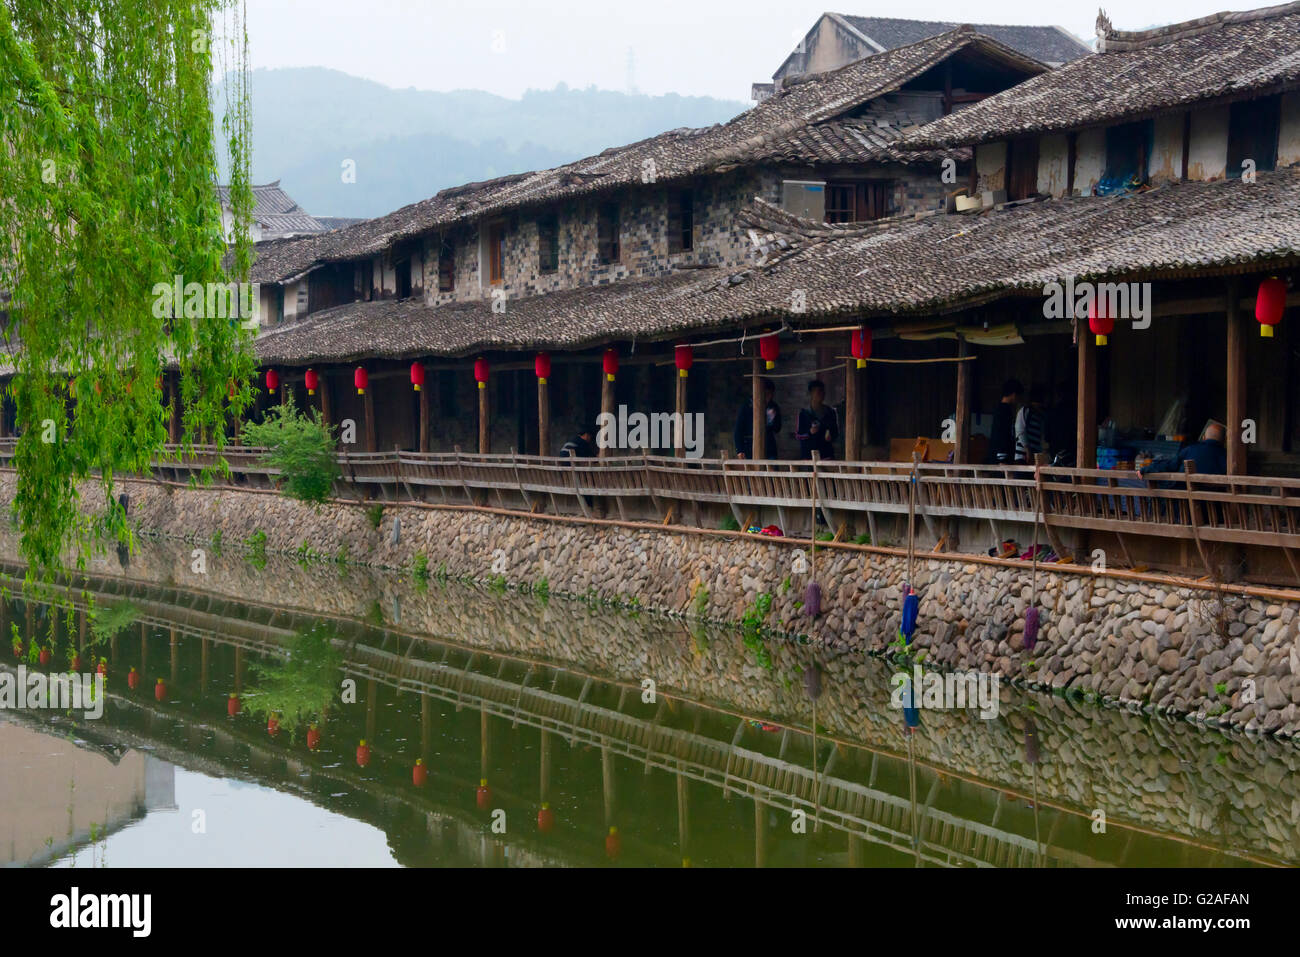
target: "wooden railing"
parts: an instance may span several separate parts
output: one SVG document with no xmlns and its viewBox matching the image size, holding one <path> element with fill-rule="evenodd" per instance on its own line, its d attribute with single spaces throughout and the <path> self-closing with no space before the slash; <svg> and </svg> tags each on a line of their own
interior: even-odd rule
<svg viewBox="0 0 1300 957">
<path fill-rule="evenodd" d="M 1102 532 L 1117 536 L 1123 552 L 1134 536 L 1194 543 L 1208 572 L 1211 545 L 1262 547 L 1278 551 L 1300 584 L 1300 480 L 1182 473 L 1142 476 L 1137 473 L 1038 466 L 978 466 L 925 463 L 695 459 L 640 454 L 600 459 L 526 455 L 394 451 L 340 454 L 339 497 L 489 506 L 590 516 L 614 508 L 620 517 L 648 515 L 703 524 L 705 507 L 729 509 L 740 522 L 773 511 L 784 528 L 808 528 L 815 484 L 817 506 L 834 532 L 850 514 L 865 515 L 875 542 L 877 517 L 915 514 L 939 540 L 936 519 L 978 519 L 994 523 L 1042 523 L 1055 546 L 1065 530 Z M 264 450 L 230 445 L 222 451 L 234 486 L 275 488 L 279 473 L 264 464 Z M 154 463 L 154 478 L 184 482 L 219 462 L 219 452 L 211 446 L 185 452 L 168 445 Z M 12 467 L 15 439 L 0 439 L 0 468 Z"/>
</svg>

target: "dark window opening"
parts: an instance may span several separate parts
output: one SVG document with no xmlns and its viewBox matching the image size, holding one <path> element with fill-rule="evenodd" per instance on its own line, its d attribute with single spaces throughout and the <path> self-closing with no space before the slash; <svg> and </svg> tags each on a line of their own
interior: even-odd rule
<svg viewBox="0 0 1300 957">
<path fill-rule="evenodd" d="M 1026 138 L 1011 141 L 1008 151 L 1007 195 L 1008 201 L 1017 201 L 1031 198 L 1037 194 L 1038 154 L 1038 138 Z"/>
<path fill-rule="evenodd" d="M 488 250 L 490 283 L 495 285 L 503 283 L 504 265 L 504 240 L 505 228 L 503 223 L 494 223 L 488 227 Z"/>
<path fill-rule="evenodd" d="M 670 196 L 668 207 L 668 248 L 670 253 L 692 251 L 694 243 L 694 198 L 692 189 L 684 189 Z"/>
<path fill-rule="evenodd" d="M 1240 178 L 1243 172 L 1243 162 L 1253 161 L 1255 171 L 1270 171 L 1276 169 L 1278 135 L 1280 122 L 1280 96 L 1271 96 L 1233 103 L 1230 107 L 1227 168 L 1226 172 L 1227 178 Z"/>
<path fill-rule="evenodd" d="M 893 214 L 893 183 L 889 181 L 870 181 L 866 182 L 828 182 L 826 188 L 825 221 L 829 223 L 852 223 L 880 219 Z"/>
<path fill-rule="evenodd" d="M 597 212 L 597 250 L 599 262 L 603 264 L 615 263 L 621 259 L 620 240 L 619 206 L 615 203 L 602 203 Z"/>
<path fill-rule="evenodd" d="M 1097 188 L 1099 194 L 1134 188 L 1146 183 L 1148 174 L 1147 168 L 1153 137 L 1153 124 L 1149 121 L 1112 126 L 1106 130 L 1106 170 Z"/>
<path fill-rule="evenodd" d="M 539 272 L 544 274 L 558 272 L 559 260 L 559 252 L 558 219 L 557 215 L 549 215 L 539 218 L 537 222 L 538 240 L 538 264 Z"/>
<path fill-rule="evenodd" d="M 513 417 L 516 413 L 516 406 L 518 375 L 516 371 L 498 373 L 493 377 L 496 382 L 495 408 L 496 414 L 502 417 Z"/>
<path fill-rule="evenodd" d="M 412 293 L 412 284 L 411 279 L 412 263 L 409 258 L 395 263 L 395 284 L 396 298 L 401 299 L 409 298 Z"/>
<path fill-rule="evenodd" d="M 443 292 L 453 292 L 455 287 L 455 264 L 454 255 L 455 251 L 453 243 L 445 239 L 440 242 L 438 257 L 438 291 Z"/>
</svg>

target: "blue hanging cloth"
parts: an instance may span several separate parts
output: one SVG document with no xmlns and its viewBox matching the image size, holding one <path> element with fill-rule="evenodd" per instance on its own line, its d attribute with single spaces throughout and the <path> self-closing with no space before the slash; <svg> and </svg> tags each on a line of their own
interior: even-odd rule
<svg viewBox="0 0 1300 957">
<path fill-rule="evenodd" d="M 1039 629 L 1039 609 L 1035 606 L 1027 609 L 1025 614 L 1024 637 L 1024 648 L 1029 651 L 1033 650 L 1035 646 Z"/>
<path fill-rule="evenodd" d="M 909 588 L 908 593 L 904 596 L 900 629 L 900 633 L 906 645 L 910 645 L 916 626 L 919 612 L 919 596 Z"/>
</svg>

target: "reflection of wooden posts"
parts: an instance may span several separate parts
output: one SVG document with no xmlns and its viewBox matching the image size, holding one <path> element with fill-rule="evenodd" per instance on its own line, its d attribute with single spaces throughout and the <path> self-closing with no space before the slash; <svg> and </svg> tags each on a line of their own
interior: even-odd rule
<svg viewBox="0 0 1300 957">
<path fill-rule="evenodd" d="M 179 684 L 179 644 L 175 628 L 170 628 L 169 633 L 170 669 L 170 680 L 173 685 Z"/>
<path fill-rule="evenodd" d="M 606 415 L 613 416 L 615 412 L 615 382 L 611 380 L 609 376 L 605 374 L 602 363 L 601 370 L 601 410 L 602 416 Z M 598 449 L 598 458 L 607 458 L 610 454 L 610 449 L 601 445 Z M 607 418 L 601 421 L 609 421 Z M 597 438 L 599 445 L 599 434 Z"/>
<path fill-rule="evenodd" d="M 540 780 L 539 784 L 540 796 L 539 800 L 544 803 L 549 801 L 550 761 L 550 734 L 546 729 L 542 729 L 540 747 Z"/>
<path fill-rule="evenodd" d="M 430 750 L 430 743 L 432 735 L 432 719 L 431 700 L 429 694 L 421 694 L 421 756 L 425 764 L 429 764 L 431 759 Z"/>
<path fill-rule="evenodd" d="M 673 369 L 676 377 L 675 402 L 675 407 L 677 428 L 674 455 L 679 458 L 686 457 L 685 440 L 685 431 L 687 411 L 687 387 L 688 379 L 682 375 L 680 370 Z"/>
<path fill-rule="evenodd" d="M 140 626 L 141 640 L 140 667 L 140 673 L 143 679 L 147 674 L 148 631 L 146 624 L 142 622 Z"/>
<path fill-rule="evenodd" d="M 235 651 L 235 668 L 234 685 L 236 693 L 242 694 L 243 688 L 243 679 L 245 667 L 245 661 L 244 650 L 241 646 L 236 646 Z"/>
<path fill-rule="evenodd" d="M 764 804 L 756 798 L 754 802 L 755 848 L 755 868 L 765 868 L 767 860 L 767 847 L 764 808 Z"/>
<path fill-rule="evenodd" d="M 551 454 L 550 425 L 551 413 L 548 381 L 538 378 L 538 421 L 539 431 L 538 454 L 544 456 Z"/>
<path fill-rule="evenodd" d="M 864 843 L 863 839 L 851 833 L 848 836 L 848 849 L 847 847 L 848 866 L 852 868 L 859 868 L 863 866 L 863 855 Z"/>
<path fill-rule="evenodd" d="M 614 826 L 615 802 L 615 796 L 614 779 L 612 765 L 612 753 L 607 745 L 601 744 L 601 753 L 602 785 L 606 828 Z"/>
<path fill-rule="evenodd" d="M 429 386 L 427 382 L 419 390 L 418 409 L 419 424 L 418 439 L 418 448 L 420 452 L 431 452 L 432 418 L 432 406 Z"/>
<path fill-rule="evenodd" d="M 210 673 L 210 639 L 205 637 L 201 639 L 200 648 L 200 690 L 201 696 L 207 695 Z"/>
<path fill-rule="evenodd" d="M 967 360 L 957 362 L 957 388 L 955 416 L 954 464 L 970 464 L 970 421 L 972 401 L 973 361 L 965 358 L 970 354 L 968 344 L 964 338 L 959 338 L 959 358 Z"/>
<path fill-rule="evenodd" d="M 1244 329 L 1240 311 L 1237 284 L 1231 277 L 1227 284 L 1226 361 L 1226 433 L 1226 468 L 1229 475 L 1247 475 L 1247 458 L 1245 444 L 1242 440 L 1242 423 L 1245 416 L 1246 398 L 1246 375 Z"/>
<path fill-rule="evenodd" d="M 683 860 L 683 866 L 689 866 L 689 821 L 688 782 L 686 776 L 679 770 L 676 774 L 676 782 L 679 850 Z"/>
<path fill-rule="evenodd" d="M 756 460 L 765 458 L 767 454 L 766 443 L 766 412 L 762 379 L 764 368 L 763 360 L 756 356 L 752 362 L 752 387 L 751 391 L 753 407 L 752 424 L 752 458 Z"/>
<path fill-rule="evenodd" d="M 376 679 L 372 678 L 367 680 L 366 697 L 366 708 L 365 735 L 367 739 L 373 740 L 375 736 L 377 712 L 378 684 Z"/>
<path fill-rule="evenodd" d="M 489 454 L 491 445 L 491 432 L 489 388 L 487 382 L 477 382 L 478 400 L 478 442 L 480 454 Z"/>
<path fill-rule="evenodd" d="M 88 616 L 85 608 L 78 609 L 78 637 L 77 646 L 79 651 L 85 649 L 88 627 Z"/>
<path fill-rule="evenodd" d="M 480 736 L 481 740 L 480 759 L 480 780 L 486 780 L 488 776 L 488 770 L 490 749 L 489 734 L 489 717 L 485 703 L 480 706 Z"/>
<path fill-rule="evenodd" d="M 860 461 L 862 457 L 864 416 L 863 415 L 863 371 L 858 368 L 856 359 L 846 359 L 845 370 L 845 460 L 850 461 Z"/>
<path fill-rule="evenodd" d="M 1096 468 L 1097 416 L 1097 361 L 1096 348 L 1086 320 L 1080 319 L 1075 321 L 1078 352 L 1078 371 L 1076 453 L 1075 465 L 1079 468 Z"/>
</svg>

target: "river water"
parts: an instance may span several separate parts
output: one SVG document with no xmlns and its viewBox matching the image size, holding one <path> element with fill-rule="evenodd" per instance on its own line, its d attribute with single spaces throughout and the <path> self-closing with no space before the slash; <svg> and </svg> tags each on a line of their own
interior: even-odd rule
<svg viewBox="0 0 1300 957">
<path fill-rule="evenodd" d="M 936 699 L 905 713 L 891 699 L 897 664 L 583 600 L 274 557 L 148 541 L 127 562 L 103 556 L 68 590 L 24 600 L 13 576 L 22 574 L 10 541 L 0 540 L 0 566 L 11 576 L 0 609 L 5 640 L 0 676 L 106 667 L 101 714 L 8 704 L 0 710 L 0 864 L 59 866 L 1035 866 L 1247 866 L 1300 862 L 1297 746 L 1000 685 L 983 709 Z"/>
</svg>

